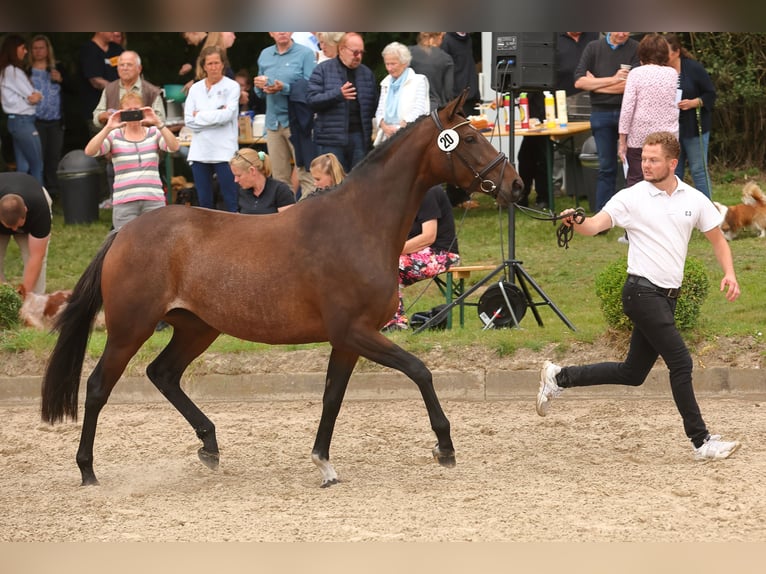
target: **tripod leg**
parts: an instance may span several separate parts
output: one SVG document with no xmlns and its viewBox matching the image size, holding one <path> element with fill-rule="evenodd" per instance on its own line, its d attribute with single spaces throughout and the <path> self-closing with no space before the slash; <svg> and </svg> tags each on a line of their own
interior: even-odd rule
<svg viewBox="0 0 766 574">
<path fill-rule="evenodd" d="M 572 331 L 576 331 L 575 327 L 563 313 L 558 308 L 542 289 L 526 271 L 520 263 L 515 263 L 514 267 L 516 274 L 519 278 L 520 283 L 522 283 L 522 288 L 529 298 L 528 291 L 523 281 L 528 281 L 543 299 L 547 305 L 549 305 L 559 317 Z M 536 304 L 531 304 L 533 312 L 538 321 L 538 325 L 542 326 L 542 322 L 536 310 Z"/>
<path fill-rule="evenodd" d="M 525 276 L 521 271 L 521 264 L 518 262 L 514 262 L 513 267 L 513 274 L 518 282 L 527 300 L 528 305 L 536 319 L 538 326 L 542 327 L 543 323 L 542 319 L 537 309 L 537 305 L 532 298 Z M 538 287 L 538 294 L 540 291 Z"/>
</svg>

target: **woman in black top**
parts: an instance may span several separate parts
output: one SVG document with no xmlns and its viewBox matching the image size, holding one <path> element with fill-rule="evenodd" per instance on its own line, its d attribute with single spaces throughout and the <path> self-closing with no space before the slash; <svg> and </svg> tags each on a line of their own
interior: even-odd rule
<svg viewBox="0 0 766 574">
<path fill-rule="evenodd" d="M 406 316 L 403 303 L 403 288 L 422 280 L 431 278 L 446 271 L 450 266 L 459 264 L 460 259 L 452 207 L 442 185 L 435 185 L 428 190 L 422 201 L 399 258 L 399 305 L 394 317 L 383 327 L 383 331 L 405 330 L 409 328 L 409 322 Z"/>
<path fill-rule="evenodd" d="M 240 187 L 238 191 L 238 198 L 239 212 L 245 214 L 266 214 L 279 212 L 292 206 L 295 202 L 295 197 L 289 186 L 283 182 L 272 178 L 271 162 L 268 155 L 263 152 L 250 149 L 243 149 L 238 151 L 230 161 L 230 168 L 234 176 L 234 180 Z"/>
</svg>

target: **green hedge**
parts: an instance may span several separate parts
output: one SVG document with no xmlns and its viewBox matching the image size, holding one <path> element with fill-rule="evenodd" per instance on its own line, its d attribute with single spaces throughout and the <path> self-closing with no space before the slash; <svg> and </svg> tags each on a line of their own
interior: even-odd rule
<svg viewBox="0 0 766 574">
<path fill-rule="evenodd" d="M 22 303 L 21 297 L 11 285 L 7 284 L 0 284 L 0 330 L 6 330 L 16 328 L 19 324 L 20 320 L 19 313 Z"/>
<path fill-rule="evenodd" d="M 693 329 L 697 324 L 702 306 L 708 294 L 710 284 L 705 267 L 699 259 L 689 256 L 686 261 L 682 288 L 675 311 L 675 318 L 679 330 L 686 331 Z M 627 276 L 627 257 L 623 256 L 609 265 L 600 272 L 595 281 L 596 291 L 606 321 L 609 326 L 617 330 L 630 331 L 633 326 L 629 318 L 623 313 L 621 297 L 623 286 Z"/>
</svg>

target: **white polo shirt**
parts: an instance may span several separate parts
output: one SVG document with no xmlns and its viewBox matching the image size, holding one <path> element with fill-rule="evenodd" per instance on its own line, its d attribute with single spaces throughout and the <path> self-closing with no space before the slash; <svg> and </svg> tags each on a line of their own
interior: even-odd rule
<svg viewBox="0 0 766 574">
<path fill-rule="evenodd" d="M 704 233 L 721 224 L 723 218 L 710 199 L 694 188 L 680 181 L 676 176 L 677 189 L 670 195 L 646 181 L 642 181 L 615 194 L 602 209 L 611 216 L 612 224 L 624 228 L 628 233 L 629 242 L 627 274 L 644 277 L 656 285 L 665 288 L 681 287 L 689 241 L 694 227 Z"/>
</svg>

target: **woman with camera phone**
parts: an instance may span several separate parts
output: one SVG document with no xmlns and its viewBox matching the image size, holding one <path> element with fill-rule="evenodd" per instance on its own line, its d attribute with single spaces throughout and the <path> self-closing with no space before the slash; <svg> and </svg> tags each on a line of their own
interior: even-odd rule
<svg viewBox="0 0 766 574">
<path fill-rule="evenodd" d="M 115 174 L 112 202 L 112 226 L 116 231 L 131 220 L 145 212 L 164 206 L 166 202 L 159 170 L 160 161 L 159 150 L 172 153 L 179 149 L 179 142 L 150 106 L 143 107 L 142 96 L 130 91 L 121 98 L 119 110 L 110 115 L 104 127 L 89 141 L 84 150 L 87 155 L 94 157 L 110 154 Z"/>
</svg>

